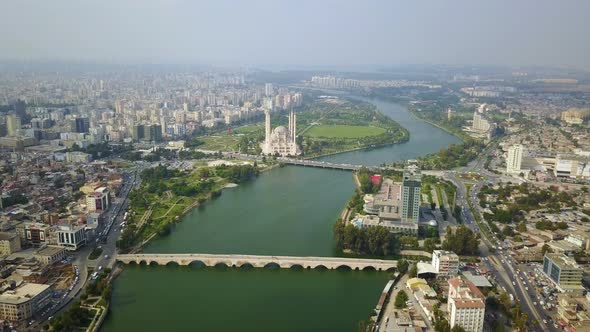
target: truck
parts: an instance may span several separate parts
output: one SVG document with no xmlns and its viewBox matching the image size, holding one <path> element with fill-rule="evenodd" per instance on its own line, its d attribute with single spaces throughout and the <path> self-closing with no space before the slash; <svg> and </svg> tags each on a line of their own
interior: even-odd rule
<svg viewBox="0 0 590 332">
<path fill-rule="evenodd" d="M 123 219 L 123 221 L 127 221 L 129 214 L 128 212 L 125 212 Z"/>
</svg>

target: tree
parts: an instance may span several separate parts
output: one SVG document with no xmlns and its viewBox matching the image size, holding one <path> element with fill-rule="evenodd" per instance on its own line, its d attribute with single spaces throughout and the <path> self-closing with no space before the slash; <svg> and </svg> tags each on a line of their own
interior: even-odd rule
<svg viewBox="0 0 590 332">
<path fill-rule="evenodd" d="M 401 259 L 398 261 L 397 268 L 400 274 L 403 274 L 407 272 L 408 270 L 409 264 L 407 260 L 405 259 Z"/>
<path fill-rule="evenodd" d="M 519 232 L 526 232 L 527 230 L 526 224 L 524 221 L 520 223 L 516 226 L 516 230 Z"/>
<path fill-rule="evenodd" d="M 549 245 L 548 244 L 544 244 L 542 247 L 541 252 L 542 256 L 543 256 L 547 253 L 552 253 L 553 251 Z"/>
<path fill-rule="evenodd" d="M 400 290 L 397 294 L 395 298 L 395 302 L 394 303 L 396 308 L 399 309 L 406 308 L 407 306 L 406 302 L 409 300 L 408 296 L 404 290 Z"/>
<path fill-rule="evenodd" d="M 456 324 L 451 330 L 451 332 L 466 332 L 466 330 L 462 327 L 460 325 Z"/>
<path fill-rule="evenodd" d="M 432 253 L 436 248 L 436 240 L 433 238 L 426 238 L 424 242 L 424 251 L 426 251 Z"/>
<path fill-rule="evenodd" d="M 417 264 L 418 263 L 414 263 L 410 269 L 409 272 L 409 277 L 412 278 L 416 277 L 418 273 Z"/>
<path fill-rule="evenodd" d="M 470 229 L 464 225 L 460 225 L 454 232 L 450 227 L 447 231 L 445 240 L 442 245 L 443 249 L 455 252 L 458 255 L 478 255 L 479 240 L 478 236 Z"/>
</svg>

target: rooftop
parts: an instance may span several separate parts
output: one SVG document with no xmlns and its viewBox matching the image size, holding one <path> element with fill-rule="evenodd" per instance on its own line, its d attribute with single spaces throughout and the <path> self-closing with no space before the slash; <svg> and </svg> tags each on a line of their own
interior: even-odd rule
<svg viewBox="0 0 590 332">
<path fill-rule="evenodd" d="M 7 291 L 0 295 L 0 303 L 18 304 L 26 302 L 30 300 L 41 293 L 46 290 L 50 287 L 49 285 L 32 283 L 26 283 L 23 285 L 13 290 Z"/>
</svg>

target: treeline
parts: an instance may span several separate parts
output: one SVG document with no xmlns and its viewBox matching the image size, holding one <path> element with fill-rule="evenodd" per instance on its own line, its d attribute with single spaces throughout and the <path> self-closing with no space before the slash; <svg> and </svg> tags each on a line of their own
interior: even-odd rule
<svg viewBox="0 0 590 332">
<path fill-rule="evenodd" d="M 220 165 L 215 167 L 215 174 L 220 177 L 224 178 L 230 181 L 235 183 L 239 183 L 247 181 L 253 178 L 259 174 L 257 167 L 250 165 L 229 165 L 231 166 L 224 165 Z"/>
<path fill-rule="evenodd" d="M 462 144 L 453 144 L 448 148 L 443 148 L 437 153 L 418 158 L 418 165 L 423 169 L 448 169 L 466 166 L 471 161 L 475 159 L 481 152 L 485 145 L 482 141 L 468 140 Z"/>
<path fill-rule="evenodd" d="M 97 159 L 104 158 L 111 156 L 118 153 L 123 153 L 131 151 L 133 148 L 131 144 L 127 145 L 126 144 L 116 145 L 111 145 L 106 142 L 102 143 L 94 144 L 89 145 L 85 148 L 80 147 L 75 143 L 70 150 L 73 151 L 78 151 L 90 154 L 93 159 Z"/>
<path fill-rule="evenodd" d="M 448 227 L 446 234 L 445 239 L 442 244 L 442 249 L 452 251 L 458 255 L 473 256 L 478 255 L 479 240 L 479 236 L 466 226 L 462 225 L 454 230 Z"/>
<path fill-rule="evenodd" d="M 209 179 L 202 181 L 195 184 L 190 184 L 183 180 L 172 184 L 169 188 L 175 195 L 189 197 L 208 192 L 214 187 L 215 183 L 213 179 Z"/>
<path fill-rule="evenodd" d="M 367 254 L 375 256 L 386 256 L 394 254 L 399 251 L 399 243 L 396 238 L 387 228 L 380 226 L 365 228 L 359 228 L 351 224 L 346 225 L 342 220 L 338 220 L 334 226 L 333 232 L 336 244 L 336 249 L 340 251 L 349 250 L 359 254 Z"/>
<path fill-rule="evenodd" d="M 181 171 L 174 169 L 170 169 L 163 165 L 159 165 L 155 167 L 143 170 L 140 176 L 141 180 L 147 182 L 153 182 L 153 181 L 169 179 L 175 177 L 180 176 Z"/>
</svg>

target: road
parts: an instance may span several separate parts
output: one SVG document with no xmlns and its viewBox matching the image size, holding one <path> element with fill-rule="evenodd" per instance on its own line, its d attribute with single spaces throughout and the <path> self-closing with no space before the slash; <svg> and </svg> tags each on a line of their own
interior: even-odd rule
<svg viewBox="0 0 590 332">
<path fill-rule="evenodd" d="M 116 248 L 116 243 L 121 231 L 120 225 L 123 220 L 123 213 L 127 210 L 129 203 L 128 196 L 133 187 L 139 184 L 139 179 L 136 179 L 135 172 L 126 172 L 124 175 L 124 183 L 119 196 L 114 201 L 104 215 L 104 223 L 101 227 L 97 229 L 97 234 L 105 233 L 101 243 L 90 243 L 85 246 L 74 253 L 72 265 L 79 273 L 78 280 L 57 305 L 36 319 L 36 323 L 28 327 L 29 330 L 34 330 L 46 322 L 46 320 L 63 312 L 69 307 L 69 304 L 80 298 L 86 285 L 91 281 L 88 272 L 89 267 L 95 269 L 100 266 L 105 267 L 112 267 L 115 262 Z M 103 248 L 103 254 L 95 260 L 89 260 L 88 257 L 94 248 L 99 245 Z"/>
<path fill-rule="evenodd" d="M 488 181 L 494 182 L 504 180 L 500 176 L 487 170 L 484 166 L 487 155 L 495 146 L 493 145 L 483 151 L 479 158 L 473 161 L 463 168 L 456 171 L 447 171 L 443 176 L 454 183 L 457 188 L 457 204 L 462 207 L 462 215 L 465 225 L 477 233 L 480 233 L 480 227 L 484 227 L 492 238 L 490 239 L 483 235 L 480 244 L 480 256 L 488 258 L 492 273 L 496 280 L 508 293 L 513 295 L 520 303 L 523 312 L 527 313 L 529 318 L 533 318 L 539 323 L 532 329 L 535 331 L 552 331 L 556 329 L 543 323 L 543 312 L 536 307 L 530 295 L 522 281 L 517 276 L 518 267 L 515 261 L 506 253 L 501 250 L 492 253 L 488 248 L 500 248 L 501 242 L 494 235 L 487 223 L 478 224 L 473 214 L 478 215 L 483 222 L 483 212 L 478 202 L 477 195 L 484 184 Z M 467 181 L 460 178 L 456 175 L 468 172 L 472 172 L 486 177 L 479 181 Z M 466 183 L 472 184 L 468 193 Z M 471 212 L 469 202 L 473 208 Z"/>
</svg>

